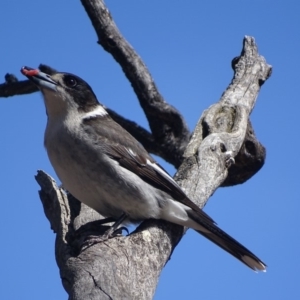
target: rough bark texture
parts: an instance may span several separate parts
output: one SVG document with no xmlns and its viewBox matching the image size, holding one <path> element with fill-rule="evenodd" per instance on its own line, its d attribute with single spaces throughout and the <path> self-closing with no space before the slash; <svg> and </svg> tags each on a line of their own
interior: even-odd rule
<svg viewBox="0 0 300 300">
<path fill-rule="evenodd" d="M 253 37 L 245 37 L 241 55 L 233 60 L 234 77 L 219 101 L 204 111 L 191 137 L 182 117 L 175 108 L 166 103 L 158 91 L 145 65 L 129 44 L 122 37 L 103 2 L 99 0 L 81 0 L 98 35 L 100 45 L 114 57 L 131 83 L 149 122 L 152 133 L 108 109 L 113 118 L 124 127 L 144 145 L 149 152 L 159 155 L 175 166 L 179 168 L 175 178 L 191 199 L 201 207 L 205 205 L 210 196 L 218 187 L 242 183 L 251 177 L 262 167 L 265 157 L 265 149 L 257 140 L 249 120 L 249 116 L 254 106 L 260 88 L 271 73 L 271 68 L 258 53 Z M 184 228 L 162 221 L 149 220 L 144 222 L 129 237 L 119 236 L 81 251 L 79 246 L 88 234 L 101 234 L 107 227 L 96 225 L 101 216 L 72 197 L 59 188 L 51 177 L 39 170 L 36 179 L 41 187 L 40 194 L 45 213 L 56 235 L 55 254 L 64 287 L 72 300 L 95 299 L 152 299 L 161 271 L 184 233 Z M 0 85 L 0 97 L 7 97 L 19 94 L 31 93 L 38 90 L 28 81 L 18 81 L 12 74 L 6 74 L 5 83 Z M 51 74 L 51 68 L 41 65 L 40 69 Z"/>
</svg>

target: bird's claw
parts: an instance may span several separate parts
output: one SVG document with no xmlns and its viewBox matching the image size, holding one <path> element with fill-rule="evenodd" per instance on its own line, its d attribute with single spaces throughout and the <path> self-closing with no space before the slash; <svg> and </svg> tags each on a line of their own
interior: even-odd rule
<svg viewBox="0 0 300 300">
<path fill-rule="evenodd" d="M 122 231 L 125 230 L 129 235 L 129 232 L 127 228 L 123 226 L 119 228 L 118 227 L 115 231 L 111 230 L 113 228 L 109 228 L 103 235 L 99 236 L 93 235 L 89 235 L 82 244 L 81 247 L 81 251 L 85 250 L 90 247 L 98 243 L 100 243 L 106 241 L 111 238 L 117 237 L 118 236 L 122 236 Z"/>
</svg>

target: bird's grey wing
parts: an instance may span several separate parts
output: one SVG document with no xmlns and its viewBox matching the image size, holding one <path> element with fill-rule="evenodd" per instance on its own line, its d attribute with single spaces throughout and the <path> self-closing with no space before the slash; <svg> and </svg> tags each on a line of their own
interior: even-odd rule
<svg viewBox="0 0 300 300">
<path fill-rule="evenodd" d="M 108 122 L 101 122 L 101 119 L 93 118 L 85 120 L 85 126 L 89 125 L 88 129 L 90 134 L 94 135 L 94 139 L 109 140 L 109 143 L 102 143 L 102 150 L 112 159 L 116 160 L 123 167 L 139 176 L 142 179 L 149 184 L 169 194 L 173 199 L 178 201 L 191 208 L 198 213 L 200 217 L 207 221 L 215 223 L 210 217 L 188 198 L 184 192 L 169 174 L 158 164 L 155 161 L 135 138 L 118 124 L 109 117 L 107 117 Z M 122 134 L 122 145 L 120 142 L 119 135 Z"/>
<path fill-rule="evenodd" d="M 201 234 L 237 258 L 245 264 L 254 270 L 265 270 L 266 265 L 261 260 L 245 247 L 217 226 L 210 216 L 209 216 L 191 201 L 184 193 L 173 179 L 157 164 L 153 160 L 149 163 L 148 159 L 144 160 L 144 156 L 139 156 L 136 152 L 134 154 L 125 147 L 115 144 L 107 151 L 107 155 L 114 159 L 118 160 L 120 165 L 140 176 L 143 180 L 156 187 L 170 194 L 173 198 L 191 208 L 193 209 L 187 211 L 187 215 L 193 220 L 199 224 L 201 229 L 196 231 Z"/>
</svg>

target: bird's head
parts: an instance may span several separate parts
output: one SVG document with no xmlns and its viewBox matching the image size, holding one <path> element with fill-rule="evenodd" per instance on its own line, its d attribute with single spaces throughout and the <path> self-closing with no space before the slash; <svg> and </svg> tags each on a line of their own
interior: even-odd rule
<svg viewBox="0 0 300 300">
<path fill-rule="evenodd" d="M 104 115 L 106 112 L 103 107 L 99 103 L 91 87 L 82 79 L 75 75 L 68 73 L 57 72 L 51 75 L 44 73 L 37 69 L 33 69 L 28 67 L 22 67 L 21 72 L 24 75 L 38 86 L 42 93 L 44 98 L 48 117 L 66 116 L 68 114 L 72 114 L 77 112 L 81 114 L 91 112 L 95 110 L 99 111 L 99 107 L 102 107 Z"/>
</svg>

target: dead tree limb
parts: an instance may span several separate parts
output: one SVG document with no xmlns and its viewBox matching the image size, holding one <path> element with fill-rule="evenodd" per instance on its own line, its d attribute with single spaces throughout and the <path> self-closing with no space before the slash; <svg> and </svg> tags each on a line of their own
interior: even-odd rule
<svg viewBox="0 0 300 300">
<path fill-rule="evenodd" d="M 161 145 L 167 157 L 169 157 L 168 161 L 177 168 L 182 161 L 182 156 L 188 142 L 190 134 L 185 121 L 180 113 L 172 106 L 165 101 L 159 92 L 146 66 L 130 44 L 124 39 L 113 20 L 109 11 L 103 1 L 95 0 L 81 0 L 82 3 L 92 23 L 98 37 L 98 43 L 108 52 L 109 52 L 120 65 L 125 75 L 131 84 L 139 100 L 141 106 L 147 118 L 153 136 L 156 142 Z"/>
</svg>

